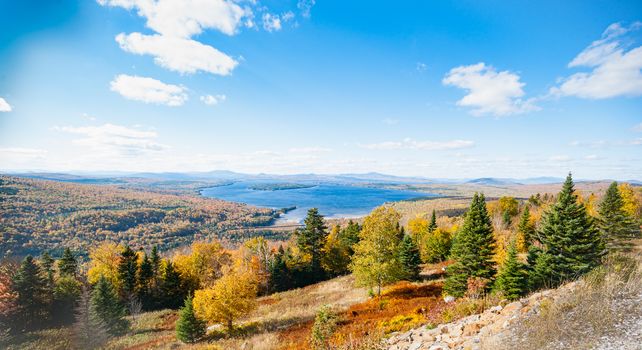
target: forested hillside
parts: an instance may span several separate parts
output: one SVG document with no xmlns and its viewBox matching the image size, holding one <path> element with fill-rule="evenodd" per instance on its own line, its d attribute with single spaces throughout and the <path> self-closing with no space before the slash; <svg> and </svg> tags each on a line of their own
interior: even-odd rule
<svg viewBox="0 0 642 350">
<path fill-rule="evenodd" d="M 136 248 L 148 248 L 154 245 L 167 249 L 190 243 L 196 239 L 215 237 L 225 242 L 235 242 L 241 234 L 238 228 L 270 224 L 276 215 L 272 210 L 252 207 L 240 204 L 188 195 L 167 194 L 122 188 L 112 185 L 90 185 L 1 176 L 0 181 L 0 256 L 37 254 L 45 250 L 56 252 L 67 246 L 78 251 L 87 251 L 88 247 L 105 240 L 128 244 Z"/>
</svg>

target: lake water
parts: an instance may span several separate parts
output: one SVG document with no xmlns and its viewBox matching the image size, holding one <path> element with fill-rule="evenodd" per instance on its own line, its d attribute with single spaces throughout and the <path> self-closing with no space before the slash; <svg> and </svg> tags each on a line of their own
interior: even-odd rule
<svg viewBox="0 0 642 350">
<path fill-rule="evenodd" d="M 208 188 L 201 191 L 203 196 L 230 201 L 245 203 L 256 206 L 278 209 L 297 206 L 297 208 L 282 216 L 283 220 L 300 222 L 305 218 L 308 208 L 318 208 L 321 214 L 329 218 L 342 218 L 357 217 L 367 215 L 374 208 L 386 202 L 403 200 L 415 198 L 434 196 L 430 194 L 411 191 L 383 189 L 334 184 L 321 184 L 306 188 L 279 190 L 257 190 L 250 188 L 258 184 L 256 182 L 238 182 L 233 184 Z"/>
</svg>

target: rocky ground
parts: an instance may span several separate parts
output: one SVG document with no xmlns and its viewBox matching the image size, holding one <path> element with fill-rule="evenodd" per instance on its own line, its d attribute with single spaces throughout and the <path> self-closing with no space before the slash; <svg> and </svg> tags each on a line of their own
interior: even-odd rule
<svg viewBox="0 0 642 350">
<path fill-rule="evenodd" d="M 533 294 L 526 298 L 503 305 L 497 305 L 480 314 L 469 316 L 451 323 L 440 325 L 433 329 L 419 328 L 398 334 L 393 334 L 387 341 L 389 350 L 433 350 L 464 349 L 468 350 L 494 348 L 494 344 L 501 343 L 504 337 L 512 336 L 513 325 L 539 312 L 541 304 L 546 300 L 553 302 L 576 288 L 577 284 L 573 282 L 554 290 L 548 290 Z"/>
</svg>

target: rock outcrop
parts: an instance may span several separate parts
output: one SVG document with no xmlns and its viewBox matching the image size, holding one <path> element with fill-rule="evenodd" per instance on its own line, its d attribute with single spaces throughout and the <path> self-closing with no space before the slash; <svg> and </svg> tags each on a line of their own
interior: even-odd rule
<svg viewBox="0 0 642 350">
<path fill-rule="evenodd" d="M 387 341 L 388 350 L 447 350 L 451 349 L 466 350 L 482 349 L 482 344 L 489 344 L 501 342 L 501 338 L 510 335 L 511 326 L 539 312 L 540 306 L 544 300 L 554 301 L 567 293 L 572 292 L 577 283 L 573 282 L 554 290 L 548 290 L 536 293 L 520 300 L 503 305 L 498 305 L 490 308 L 480 314 L 472 315 L 447 324 L 443 324 L 431 329 L 424 327 L 413 329 L 403 333 L 393 334 Z"/>
</svg>

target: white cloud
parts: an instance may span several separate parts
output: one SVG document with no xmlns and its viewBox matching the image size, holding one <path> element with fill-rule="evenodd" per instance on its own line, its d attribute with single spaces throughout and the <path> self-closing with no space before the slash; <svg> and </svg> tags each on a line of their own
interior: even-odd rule
<svg viewBox="0 0 642 350">
<path fill-rule="evenodd" d="M 235 1 L 225 0 L 134 0 L 97 0 L 102 5 L 115 6 L 124 8 L 128 10 L 136 9 L 138 15 L 147 19 L 147 27 L 165 36 L 187 38 L 199 34 L 205 29 L 214 29 L 228 35 L 234 35 L 243 23 L 243 19 L 251 14 L 251 9 L 239 6 Z"/>
<path fill-rule="evenodd" d="M 642 138 L 638 138 L 630 142 L 631 145 L 642 145 Z"/>
<path fill-rule="evenodd" d="M 300 148 L 290 148 L 288 151 L 291 153 L 314 154 L 315 153 L 325 153 L 333 151 L 331 150 L 333 149 L 322 147 L 302 147 Z"/>
<path fill-rule="evenodd" d="M 549 161 L 560 162 L 566 162 L 571 160 L 571 157 L 567 155 L 556 155 L 549 157 Z"/>
<path fill-rule="evenodd" d="M 574 96 L 591 99 L 601 99 L 619 96 L 637 96 L 642 95 L 642 45 L 628 50 L 631 41 L 622 39 L 625 35 L 642 27 L 642 22 L 637 22 L 625 28 L 619 23 L 615 23 L 609 26 L 602 35 L 601 39 L 595 41 L 574 58 L 569 64 L 569 68 L 582 67 L 592 68 L 591 72 L 582 72 L 576 73 L 562 80 L 561 85 L 551 89 L 550 94 L 560 96 Z"/>
<path fill-rule="evenodd" d="M 93 126 L 75 127 L 69 126 L 55 127 L 54 130 L 81 135 L 85 137 L 71 141 L 75 144 L 94 151 L 103 156 L 107 156 L 112 155 L 130 157 L 137 156 L 151 152 L 161 151 L 169 148 L 155 141 L 159 135 L 154 131 L 146 131 L 108 123 L 101 126 Z"/>
<path fill-rule="evenodd" d="M 194 73 L 201 71 L 224 76 L 229 75 L 238 64 L 234 59 L 214 48 L 194 40 L 155 34 L 156 35 L 144 35 L 140 33 L 136 33 L 126 34 L 122 33 L 116 36 L 116 40 L 124 51 L 140 55 L 152 55 L 156 64 L 165 68 L 182 73 Z"/>
<path fill-rule="evenodd" d="M 301 11 L 301 15 L 305 18 L 309 18 L 311 15 L 311 10 L 312 8 L 315 4 L 315 0 L 299 0 L 297 4 L 297 8 Z"/>
<path fill-rule="evenodd" d="M 136 76 L 132 76 L 121 74 L 116 77 L 111 83 L 111 90 L 118 93 L 128 99 L 140 101 L 147 103 L 163 104 L 169 106 L 181 106 L 188 98 L 185 92 L 186 88 L 177 85 L 167 84 L 152 78 Z"/>
<path fill-rule="evenodd" d="M 638 132 L 642 132 L 642 123 L 635 125 L 633 128 L 634 131 Z"/>
<path fill-rule="evenodd" d="M 598 160 L 603 159 L 600 156 L 593 154 L 589 155 L 588 155 L 583 158 L 586 160 Z"/>
<path fill-rule="evenodd" d="M 386 118 L 382 120 L 382 124 L 383 123 L 387 125 L 395 125 L 399 123 L 399 120 L 397 119 L 390 118 Z"/>
<path fill-rule="evenodd" d="M 374 150 L 397 150 L 401 149 L 424 150 L 446 150 L 466 148 L 474 146 L 474 142 L 469 140 L 432 141 L 418 141 L 408 138 L 407 138 L 399 142 L 393 141 L 369 144 L 360 144 L 359 146 L 362 148 Z"/>
<path fill-rule="evenodd" d="M 200 96 L 200 100 L 204 103 L 208 105 L 217 105 L 217 104 L 226 100 L 226 95 L 220 94 L 216 94 L 218 95 L 208 95 Z"/>
<path fill-rule="evenodd" d="M 0 97 L 0 112 L 10 112 L 12 111 L 12 107 L 11 106 L 4 98 Z"/>
<path fill-rule="evenodd" d="M 416 70 L 421 73 L 425 72 L 427 70 L 427 66 L 426 64 L 421 62 L 417 62 L 416 66 Z"/>
<path fill-rule="evenodd" d="M 269 14 L 271 13 L 265 13 L 262 18 L 263 24 L 264 29 L 269 32 L 277 31 L 281 30 L 282 26 L 281 25 L 281 20 L 279 16 L 280 15 Z"/>
<path fill-rule="evenodd" d="M 457 102 L 458 105 L 473 108 L 472 113 L 475 115 L 491 114 L 497 116 L 502 116 L 521 113 L 540 109 L 533 104 L 533 99 L 525 100 L 521 99 L 524 94 L 523 87 L 525 84 L 519 81 L 520 77 L 517 74 L 506 71 L 497 72 L 492 66 L 486 66 L 483 62 L 473 65 L 455 67 L 448 72 L 442 81 L 443 84 L 454 86 L 468 91 L 467 95 Z"/>
</svg>

